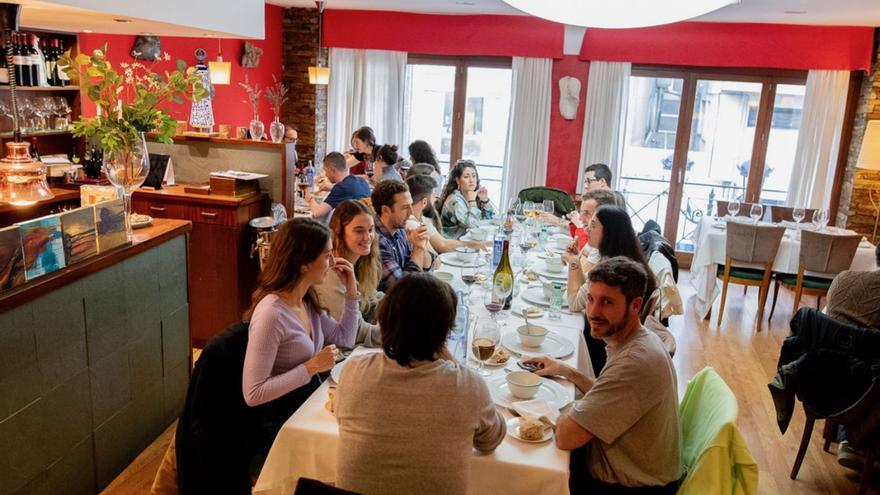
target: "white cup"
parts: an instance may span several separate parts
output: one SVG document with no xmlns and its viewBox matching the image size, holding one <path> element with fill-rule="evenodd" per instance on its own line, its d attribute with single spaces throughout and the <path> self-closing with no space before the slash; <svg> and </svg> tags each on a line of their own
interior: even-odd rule
<svg viewBox="0 0 880 495">
<path fill-rule="evenodd" d="M 549 331 L 543 327 L 535 325 L 524 325 L 517 328 L 517 335 L 521 344 L 527 347 L 540 347 Z"/>
</svg>

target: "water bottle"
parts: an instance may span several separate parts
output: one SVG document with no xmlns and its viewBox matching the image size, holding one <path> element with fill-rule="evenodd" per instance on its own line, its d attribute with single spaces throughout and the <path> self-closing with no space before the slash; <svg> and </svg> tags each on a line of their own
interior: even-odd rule
<svg viewBox="0 0 880 495">
<path fill-rule="evenodd" d="M 310 190 L 314 190 L 314 184 L 315 170 L 312 164 L 312 160 L 309 160 L 307 165 L 305 169 L 307 182 L 308 182 Z"/>
<path fill-rule="evenodd" d="M 457 291 L 457 306 L 456 317 L 453 328 L 450 332 L 447 339 L 447 345 L 450 351 L 453 355 L 462 365 L 466 365 L 468 347 L 467 336 L 469 320 L 469 309 L 465 302 L 465 296 L 463 292 Z"/>
<path fill-rule="evenodd" d="M 563 298 L 563 293 L 562 284 L 559 282 L 554 282 L 553 287 L 552 294 L 550 298 L 550 302 L 548 318 L 551 320 L 559 320 L 561 317 Z"/>
<path fill-rule="evenodd" d="M 505 237 L 503 233 L 499 228 L 494 235 L 493 242 L 493 248 L 492 267 L 495 268 L 497 267 L 501 260 L 504 245 L 504 241 Z"/>
</svg>

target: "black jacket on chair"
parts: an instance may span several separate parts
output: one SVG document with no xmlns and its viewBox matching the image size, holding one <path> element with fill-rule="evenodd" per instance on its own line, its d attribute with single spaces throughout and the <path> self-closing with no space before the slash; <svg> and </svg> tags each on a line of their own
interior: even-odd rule
<svg viewBox="0 0 880 495">
<path fill-rule="evenodd" d="M 802 401 L 806 412 L 816 418 L 828 418 L 848 427 L 848 437 L 857 446 L 875 443 L 880 424 L 880 331 L 851 325 L 835 320 L 812 308 L 801 308 L 790 322 L 791 334 L 783 343 L 777 367 L 777 373 L 769 387 L 777 413 L 777 421 L 782 432 L 786 432 L 794 407 L 795 397 Z"/>
<path fill-rule="evenodd" d="M 646 259 L 650 259 L 654 252 L 658 252 L 666 258 L 670 262 L 675 282 L 678 282 L 679 274 L 679 267 L 674 248 L 668 240 L 662 236 L 659 230 L 659 226 L 653 220 L 649 220 L 642 232 L 638 236 L 639 242 Z M 650 224 L 657 225 L 656 230 L 648 228 Z"/>
</svg>

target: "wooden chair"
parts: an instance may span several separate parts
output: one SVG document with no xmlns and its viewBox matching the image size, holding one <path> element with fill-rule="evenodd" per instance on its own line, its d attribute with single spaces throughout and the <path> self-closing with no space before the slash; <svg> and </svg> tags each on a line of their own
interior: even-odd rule
<svg viewBox="0 0 880 495">
<path fill-rule="evenodd" d="M 803 230 L 801 234 L 801 244 L 799 254 L 798 274 L 789 274 L 775 273 L 774 295 L 768 320 L 772 319 L 774 313 L 780 285 L 787 287 L 794 292 L 794 301 L 792 314 L 796 313 L 803 295 L 813 295 L 817 297 L 817 309 L 820 308 L 821 297 L 826 296 L 834 277 L 839 273 L 850 268 L 861 239 L 861 235 L 839 235 Z M 824 276 L 805 276 L 806 271 L 822 273 Z"/>
<path fill-rule="evenodd" d="M 759 286 L 757 328 L 760 332 L 764 306 L 769 290 L 773 264 L 786 228 L 773 226 L 749 224 L 731 221 L 727 224 L 726 237 L 726 257 L 724 266 L 718 266 L 717 276 L 723 281 L 721 298 L 717 324 L 721 323 L 725 306 L 728 286 L 731 282 L 747 286 Z M 733 266 L 734 263 L 742 264 L 763 265 L 762 269 L 737 266 Z"/>
<path fill-rule="evenodd" d="M 790 207 L 772 205 L 768 207 L 770 211 L 770 218 L 773 223 L 779 223 L 782 221 L 794 222 L 793 213 L 794 208 Z M 803 222 L 810 222 L 815 211 L 815 209 L 804 209 L 805 213 Z"/>
<path fill-rule="evenodd" d="M 740 202 L 740 208 L 736 216 L 741 217 L 749 217 L 751 208 L 754 203 Z M 728 204 L 729 206 L 729 201 L 725 201 L 719 200 L 717 203 L 717 208 L 718 216 L 721 217 L 727 216 L 729 213 Z M 765 216 L 766 214 L 766 206 L 765 208 Z"/>
</svg>

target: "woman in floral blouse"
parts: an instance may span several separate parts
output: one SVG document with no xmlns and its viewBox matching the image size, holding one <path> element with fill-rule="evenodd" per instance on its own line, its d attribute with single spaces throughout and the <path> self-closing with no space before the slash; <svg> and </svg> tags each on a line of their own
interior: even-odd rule
<svg viewBox="0 0 880 495">
<path fill-rule="evenodd" d="M 439 202 L 441 206 L 441 220 L 444 236 L 453 239 L 458 239 L 466 233 L 468 229 L 479 226 L 479 221 L 493 218 L 495 214 L 495 207 L 489 199 L 487 189 L 480 185 L 478 173 L 474 162 L 470 160 L 459 160 L 450 172 L 447 183 L 441 195 Z"/>
</svg>

